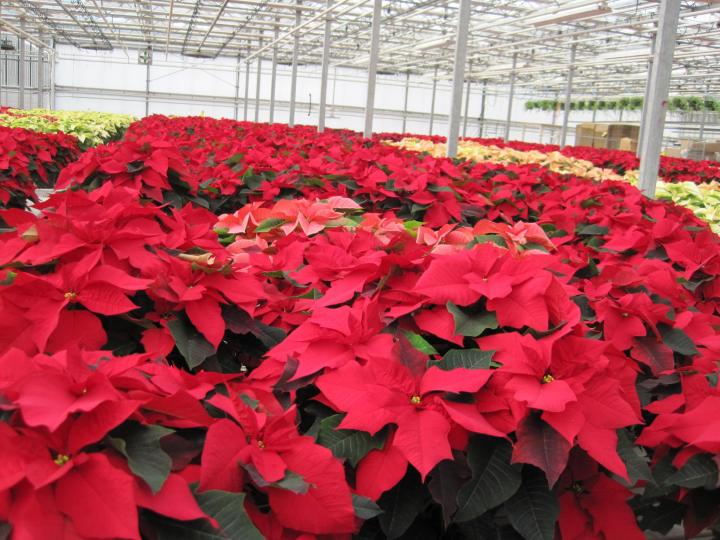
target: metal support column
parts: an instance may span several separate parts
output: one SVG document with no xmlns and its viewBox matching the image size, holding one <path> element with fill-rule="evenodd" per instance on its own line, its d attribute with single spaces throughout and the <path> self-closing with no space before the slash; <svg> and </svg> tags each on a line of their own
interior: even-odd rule
<svg viewBox="0 0 720 540">
<path fill-rule="evenodd" d="M 374 104 L 377 66 L 379 54 L 379 43 L 381 18 L 382 0 L 374 0 L 371 33 L 371 42 L 369 63 L 368 70 L 368 76 L 367 91 L 364 124 L 364 137 L 369 138 L 372 134 L 372 129 L 374 110 Z"/>
<path fill-rule="evenodd" d="M 646 129 L 646 122 L 645 122 L 649 97 L 650 86 L 649 82 L 652 74 L 656 40 L 657 34 L 653 33 L 651 40 L 651 52 L 648 60 L 647 79 L 641 112 L 640 129 L 638 139 L 638 144 L 635 156 L 640 157 Z"/>
<path fill-rule="evenodd" d="M 592 110 L 592 117 L 591 122 L 595 124 L 596 119 L 597 107 L 597 91 L 593 91 L 593 99 L 595 102 L 595 104 Z"/>
<path fill-rule="evenodd" d="M 272 58 L 271 81 L 269 112 L 269 123 L 274 123 L 275 102 L 277 71 L 277 55 L 278 51 L 277 44 L 273 45 Z M 279 17 L 275 17 L 275 21 L 274 40 L 277 41 L 279 34 Z"/>
<path fill-rule="evenodd" d="M 431 135 L 433 134 L 434 117 L 435 109 L 436 96 L 437 86 L 437 82 L 438 68 L 439 67 L 435 66 L 433 78 L 431 101 L 430 119 L 429 122 L 429 129 L 428 134 Z"/>
<path fill-rule="evenodd" d="M 467 48 L 467 40 L 471 10 L 471 0 L 460 0 L 458 13 L 457 30 L 451 96 L 451 102 L 447 141 L 447 156 L 455 158 L 457 154 L 464 77 Z"/>
<path fill-rule="evenodd" d="M 513 53 L 512 71 L 510 78 L 510 85 L 509 98 L 507 112 L 506 124 L 505 128 L 504 139 L 507 143 L 510 137 L 510 132 L 512 116 L 512 108 L 513 102 L 515 81 L 516 77 L 517 53 Z"/>
<path fill-rule="evenodd" d="M 43 60 L 44 48 L 39 48 L 38 51 L 37 83 L 38 87 L 38 98 L 37 100 L 39 109 L 44 107 L 44 97 L 45 75 L 44 62 Z M 44 37 L 42 33 L 39 36 L 39 40 L 44 43 L 43 40 Z"/>
<path fill-rule="evenodd" d="M 239 105 L 239 98 L 240 78 L 241 57 L 238 53 L 236 64 L 236 73 L 234 93 L 234 120 L 238 121 Z"/>
<path fill-rule="evenodd" d="M 331 22 L 331 16 L 329 12 L 325 19 L 325 23 L 323 44 L 321 72 L 321 80 L 320 97 L 318 119 L 318 132 L 322 133 L 325 129 L 326 115 L 328 76 L 329 72 L 331 33 L 332 29 Z M 332 0 L 327 0 L 327 7 L 329 10 L 332 6 Z"/>
<path fill-rule="evenodd" d="M 243 109 L 243 120 L 246 121 L 248 120 L 249 88 L 250 70 L 250 63 L 246 59 L 245 64 L 244 98 Z M 248 55 L 250 51 L 248 48 Z"/>
<path fill-rule="evenodd" d="M 254 116 L 254 122 L 259 122 L 260 93 L 261 87 L 262 61 L 262 56 L 260 53 L 257 58 L 256 88 L 255 91 Z M 263 44 L 262 30 L 259 41 L 259 48 L 262 48 Z"/>
<path fill-rule="evenodd" d="M 50 69 L 50 91 L 49 108 L 53 111 L 56 107 L 56 56 L 55 52 L 56 46 L 55 38 L 52 38 L 51 44 L 52 48 L 53 54 L 49 55 Z"/>
<path fill-rule="evenodd" d="M 710 89 L 707 83 L 706 88 L 703 97 L 703 103 L 701 115 L 701 119 L 699 129 L 699 140 L 704 143 L 704 134 L 706 121 L 707 111 L 705 107 L 705 102 L 707 99 Z"/>
<path fill-rule="evenodd" d="M 568 126 L 571 104 L 572 87 L 575 67 L 574 66 L 576 54 L 576 43 L 573 43 L 570 50 L 570 57 L 569 68 L 567 77 L 562 126 L 560 138 L 560 148 L 562 149 L 566 146 Z"/>
<path fill-rule="evenodd" d="M 296 95 L 297 87 L 297 74 L 299 50 L 299 33 L 295 32 L 293 36 L 293 45 L 292 66 L 291 81 L 288 125 L 292 128 L 295 124 Z M 295 17 L 295 27 L 299 26 L 301 22 L 301 10 L 296 8 Z M 300 5 L 301 0 L 297 0 L 296 4 Z"/>
<path fill-rule="evenodd" d="M 471 81 L 469 75 L 466 82 L 465 100 L 464 111 L 463 127 L 462 134 L 463 132 L 463 137 L 467 137 L 468 113 L 471 94 Z M 470 62 L 468 72 L 471 73 L 472 71 L 472 64 Z"/>
<path fill-rule="evenodd" d="M 0 103 L 6 106 L 9 105 L 7 97 L 3 101 L 4 76 L 5 78 L 7 71 L 7 53 L 3 51 L 4 52 L 0 52 Z"/>
<path fill-rule="evenodd" d="M 478 137 L 482 137 L 483 136 L 485 116 L 486 96 L 487 84 L 487 80 L 483 80 L 480 114 L 479 122 Z"/>
<path fill-rule="evenodd" d="M 146 65 L 146 76 L 145 99 L 145 117 L 149 116 L 150 94 L 150 69 L 151 63 L 148 61 Z"/>
<path fill-rule="evenodd" d="M 647 196 L 654 197 L 659 167 L 661 147 L 664 129 L 670 78 L 672 68 L 681 0 L 665 0 L 659 4 L 659 18 L 657 40 L 655 46 L 654 60 L 651 78 L 648 82 L 650 86 L 646 121 L 647 125 L 641 155 L 640 164 L 639 187 Z"/>
<path fill-rule="evenodd" d="M 17 106 L 22 109 L 25 105 L 25 90 L 26 68 L 26 46 L 24 37 L 19 37 L 18 75 L 18 89 Z M 20 21 L 20 27 L 24 32 L 25 28 L 25 20 L 23 17 Z"/>
<path fill-rule="evenodd" d="M 406 76 L 404 92 L 404 100 L 402 118 L 402 127 L 401 134 L 406 132 L 407 121 L 408 103 L 409 89 L 410 75 L 410 71 L 406 72 Z"/>
</svg>

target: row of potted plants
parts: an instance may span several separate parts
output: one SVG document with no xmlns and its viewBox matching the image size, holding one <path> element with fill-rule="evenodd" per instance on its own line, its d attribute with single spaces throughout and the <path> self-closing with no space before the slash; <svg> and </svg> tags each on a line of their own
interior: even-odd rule
<svg viewBox="0 0 720 540">
<path fill-rule="evenodd" d="M 623 181 L 636 185 L 638 180 L 638 170 L 626 170 L 622 176 L 611 169 L 601 169 L 589 161 L 566 156 L 557 151 L 545 153 L 537 150 L 522 151 L 507 147 L 503 148 L 492 145 L 488 146 L 465 139 L 458 144 L 458 157 L 478 162 L 538 164 L 554 172 L 588 178 L 598 181 L 608 180 Z M 668 200 L 690 209 L 699 217 L 708 223 L 713 231 L 720 232 L 720 185 L 715 181 L 698 184 L 691 182 L 671 182 L 657 181 L 656 197 L 662 200 Z M 437 156 L 445 156 L 446 150 L 444 143 L 434 143 L 429 140 L 409 137 L 389 144 L 420 152 L 425 152 Z"/>
<path fill-rule="evenodd" d="M 638 170 L 640 161 L 634 153 L 629 151 L 578 146 L 566 146 L 561 149 L 558 145 L 534 143 L 519 141 L 505 141 L 500 138 L 466 138 L 465 140 L 474 142 L 484 146 L 494 146 L 500 148 L 510 148 L 524 152 L 531 151 L 538 151 L 544 153 L 558 152 L 564 156 L 591 162 L 597 167 L 604 169 L 611 169 L 623 176 L 627 171 Z M 708 160 L 694 160 L 661 155 L 660 162 L 659 176 L 669 182 L 683 182 L 704 183 L 716 181 L 720 181 L 720 162 Z M 437 143 L 445 143 L 445 136 L 429 136 L 412 134 L 380 133 L 373 136 L 375 141 L 399 141 L 405 138 L 428 140 Z"/>
<path fill-rule="evenodd" d="M 597 99 L 579 99 L 570 101 L 570 109 L 580 111 L 640 111 L 643 106 L 644 98 L 640 96 Z M 691 96 L 673 96 L 668 101 L 668 109 L 672 112 L 699 112 L 703 111 L 720 112 L 720 101 L 711 97 Z M 563 110 L 566 102 L 559 100 L 549 100 L 531 100 L 525 102 L 525 109 L 546 111 Z"/>
<path fill-rule="evenodd" d="M 75 137 L 79 145 L 83 149 L 107 142 L 120 139 L 124 133 L 125 129 L 135 120 L 131 115 L 83 111 L 75 111 L 40 109 L 19 109 L 3 107 L 0 111 L 0 126 L 23 128 L 42 133 L 54 133 L 61 132 Z"/>
</svg>

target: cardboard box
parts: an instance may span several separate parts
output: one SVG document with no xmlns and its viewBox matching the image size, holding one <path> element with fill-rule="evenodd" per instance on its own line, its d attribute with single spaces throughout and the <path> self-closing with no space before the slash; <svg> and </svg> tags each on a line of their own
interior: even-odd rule
<svg viewBox="0 0 720 540">
<path fill-rule="evenodd" d="M 618 148 L 620 150 L 635 152 L 637 151 L 637 146 L 638 142 L 637 139 L 633 139 L 629 137 L 623 137 L 620 141 Z"/>
<path fill-rule="evenodd" d="M 607 130 L 608 148 L 616 149 L 620 149 L 621 142 L 625 138 L 633 139 L 637 141 L 639 137 L 639 125 L 629 124 L 611 123 L 613 124 L 607 124 Z"/>
<path fill-rule="evenodd" d="M 605 125 L 601 124 L 594 124 L 593 147 L 598 148 L 607 148 L 607 129 Z"/>
<path fill-rule="evenodd" d="M 594 130 L 595 124 L 589 123 L 581 123 L 576 127 L 576 131 L 575 146 L 583 146 L 592 147 L 594 138 Z"/>
<path fill-rule="evenodd" d="M 691 152 L 712 153 L 720 152 L 720 142 L 716 141 L 692 141 L 688 148 Z"/>
<path fill-rule="evenodd" d="M 686 156 L 687 150 L 681 147 L 668 147 L 663 150 L 663 155 L 670 157 L 681 158 Z"/>
</svg>

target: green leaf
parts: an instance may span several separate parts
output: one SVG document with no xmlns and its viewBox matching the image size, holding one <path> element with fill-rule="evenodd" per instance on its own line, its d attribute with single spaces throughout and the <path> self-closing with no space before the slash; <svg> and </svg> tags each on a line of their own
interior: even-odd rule
<svg viewBox="0 0 720 540">
<path fill-rule="evenodd" d="M 714 489 L 717 483 L 718 477 L 718 467 L 714 460 L 708 455 L 704 454 L 694 456 L 688 460 L 686 464 L 679 470 L 668 477 L 665 481 L 666 484 L 679 486 L 691 489 L 699 488 Z"/>
<path fill-rule="evenodd" d="M 464 336 L 473 337 L 479 336 L 487 329 L 495 329 L 499 327 L 495 313 L 486 311 L 478 314 L 468 314 L 451 302 L 447 302 L 447 309 L 452 315 L 455 322 L 455 334 Z"/>
<path fill-rule="evenodd" d="M 222 314 L 227 326 L 227 329 L 236 334 L 246 334 L 250 333 L 260 341 L 263 345 L 269 349 L 281 342 L 286 337 L 286 333 L 280 328 L 267 325 L 259 321 L 254 319 L 246 312 L 233 306 L 222 305 Z"/>
<path fill-rule="evenodd" d="M 382 509 L 373 501 L 366 497 L 352 493 L 352 501 L 355 515 L 362 520 L 366 520 L 371 519 L 383 513 Z"/>
<path fill-rule="evenodd" d="M 382 530 L 385 534 L 387 539 L 391 540 L 400 537 L 410 526 L 426 505 L 427 493 L 422 484 L 418 473 L 410 467 L 404 478 L 391 490 L 382 495 L 379 501 L 379 505 L 385 512 L 378 518 Z"/>
<path fill-rule="evenodd" d="M 690 356 L 698 354 L 698 352 L 693 342 L 685 332 L 679 328 L 675 328 L 663 323 L 658 324 L 658 329 L 663 339 L 663 342 L 674 351 L 685 356 Z"/>
<path fill-rule="evenodd" d="M 281 218 L 267 218 L 259 223 L 255 230 L 256 233 L 268 232 L 284 224 L 285 220 Z"/>
<path fill-rule="evenodd" d="M 291 471 L 287 470 L 284 477 L 280 481 L 274 482 L 269 482 L 264 479 L 253 464 L 249 463 L 241 466 L 248 472 L 250 477 L 257 486 L 262 488 L 267 487 L 274 487 L 284 489 L 300 495 L 307 493 L 311 486 L 299 475 Z"/>
<path fill-rule="evenodd" d="M 423 353 L 428 355 L 439 354 L 437 350 L 424 338 L 420 335 L 414 332 L 409 332 L 409 331 L 405 333 L 408 340 L 411 345 L 416 349 Z"/>
<path fill-rule="evenodd" d="M 520 486 L 521 481 L 520 466 L 511 465 L 512 447 L 508 442 L 485 437 L 475 436 L 470 443 L 468 453 L 468 463 L 473 472 L 472 479 L 460 489 L 457 496 L 458 508 L 454 520 L 460 522 L 475 519 L 491 509 L 501 504 L 514 495 Z"/>
<path fill-rule="evenodd" d="M 586 225 L 578 230 L 577 234 L 585 236 L 592 236 L 605 235 L 609 233 L 609 229 L 607 227 L 596 225 Z"/>
<path fill-rule="evenodd" d="M 436 366 L 441 369 L 449 371 L 457 368 L 472 369 L 488 369 L 493 365 L 491 361 L 495 351 L 483 351 L 479 349 L 452 349 L 443 356 L 442 360 L 436 361 L 431 361 L 428 363 L 429 367 Z"/>
<path fill-rule="evenodd" d="M 345 429 L 336 429 L 343 419 L 345 414 L 336 414 L 324 419 L 320 422 L 320 427 L 318 435 L 318 443 L 328 448 L 338 459 L 346 458 L 354 468 L 358 463 L 370 450 L 381 448 L 384 442 L 384 436 L 379 434 L 373 437 L 367 432 Z"/>
<path fill-rule="evenodd" d="M 527 540 L 553 540 L 555 531 L 555 524 L 559 515 L 559 504 L 556 497 L 548 488 L 547 481 L 542 471 L 534 467 L 524 466 L 522 474 L 522 482 L 518 490 L 507 502 L 505 506 L 509 520 L 514 529 Z"/>
<path fill-rule="evenodd" d="M 217 490 L 211 490 L 194 494 L 202 510 L 217 521 L 222 534 L 215 537 L 220 538 L 250 540 L 260 540 L 264 538 L 252 522 L 244 508 L 245 493 L 233 493 Z M 216 538 L 201 535 L 190 538 Z M 201 523 L 207 523 L 204 519 Z"/>
<path fill-rule="evenodd" d="M 113 447 L 127 458 L 128 466 L 135 475 L 143 479 L 155 494 L 160 490 L 170 473 L 172 466 L 172 459 L 161 447 L 160 442 L 161 438 L 173 432 L 173 430 L 157 425 L 145 426 L 135 423 L 131 423 L 113 432 L 109 439 Z"/>
<path fill-rule="evenodd" d="M 419 227 L 423 225 L 423 222 L 415 220 L 404 221 L 403 226 L 406 231 L 414 237 L 418 236 L 417 235 L 417 231 Z"/>
<path fill-rule="evenodd" d="M 630 484 L 633 485 L 639 480 L 650 481 L 652 477 L 648 462 L 648 457 L 642 449 L 633 443 L 627 430 L 621 429 L 617 431 L 618 437 L 617 452 L 620 457 L 626 466 L 630 480 Z"/>
<path fill-rule="evenodd" d="M 184 317 L 178 316 L 176 319 L 168 321 L 168 326 L 175 341 L 177 348 L 188 364 L 191 370 L 198 367 L 209 357 L 215 354 L 215 349 L 195 328 L 189 321 L 185 321 Z"/>
<path fill-rule="evenodd" d="M 460 488 L 470 476 L 470 471 L 466 464 L 456 460 L 443 460 L 435 466 L 430 474 L 430 480 L 427 485 L 433 500 L 441 506 L 444 525 L 446 529 L 452 521 L 452 517 L 458 509 L 457 499 L 457 495 Z"/>
<path fill-rule="evenodd" d="M 680 524 L 686 512 L 686 506 L 679 502 L 665 498 L 652 498 L 636 497 L 630 500 L 630 504 L 635 514 L 642 529 L 655 531 L 663 535 L 667 535 L 674 526 Z"/>
</svg>

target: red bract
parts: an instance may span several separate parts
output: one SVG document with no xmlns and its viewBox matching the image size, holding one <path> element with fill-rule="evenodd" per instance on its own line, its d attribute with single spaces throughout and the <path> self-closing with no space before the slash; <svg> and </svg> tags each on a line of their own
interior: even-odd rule
<svg viewBox="0 0 720 540">
<path fill-rule="evenodd" d="M 448 371 L 433 366 L 426 370 L 424 366 L 426 358 L 413 348 L 405 338 L 401 338 L 398 347 L 399 358 L 388 361 L 370 360 L 363 366 L 354 362 L 320 377 L 316 383 L 325 397 L 340 410 L 348 413 L 338 427 L 362 430 L 374 434 L 388 424 L 397 424 L 397 431 L 392 443 L 421 474 L 423 479 L 438 462 L 452 457 L 448 437 L 453 423 L 473 432 L 499 436 L 504 435 L 493 428 L 470 404 L 453 402 L 442 398 L 446 393 L 477 392 L 488 380 L 493 372 L 482 369 L 470 370 L 461 368 Z"/>
</svg>

